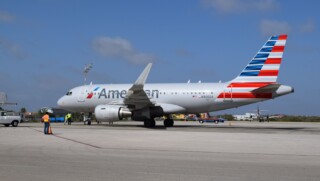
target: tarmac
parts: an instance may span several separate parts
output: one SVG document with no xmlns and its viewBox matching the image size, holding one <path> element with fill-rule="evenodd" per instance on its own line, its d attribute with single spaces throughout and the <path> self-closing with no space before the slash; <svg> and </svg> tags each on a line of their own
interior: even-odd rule
<svg viewBox="0 0 320 181">
<path fill-rule="evenodd" d="M 0 126 L 0 181 L 60 181 L 98 181 L 102 180 L 159 181 L 169 180 L 178 181 L 207 181 L 211 180 L 228 181 L 281 181 L 285 180 L 296 181 L 320 181 L 320 123 L 288 123 L 228 122 L 219 124 L 209 123 L 201 124 L 197 122 L 175 122 L 175 127 L 169 128 L 164 128 L 162 122 L 157 122 L 157 127 L 153 129 L 144 128 L 142 122 L 116 122 L 112 125 L 104 123 L 100 125 L 94 124 L 90 126 L 79 123 L 74 123 L 70 126 L 59 123 L 52 123 L 53 135 L 44 135 L 42 123 L 21 123 L 17 128 Z"/>
</svg>

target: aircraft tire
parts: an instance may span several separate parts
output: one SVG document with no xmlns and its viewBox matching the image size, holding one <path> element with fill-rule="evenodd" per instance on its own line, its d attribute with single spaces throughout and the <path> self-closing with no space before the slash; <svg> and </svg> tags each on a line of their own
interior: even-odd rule
<svg viewBox="0 0 320 181">
<path fill-rule="evenodd" d="M 146 119 L 144 122 L 144 126 L 147 128 L 154 128 L 155 126 L 155 120 L 153 119 Z"/>
<path fill-rule="evenodd" d="M 164 122 L 164 126 L 167 127 L 172 127 L 174 125 L 174 121 L 171 119 L 165 119 Z"/>
</svg>

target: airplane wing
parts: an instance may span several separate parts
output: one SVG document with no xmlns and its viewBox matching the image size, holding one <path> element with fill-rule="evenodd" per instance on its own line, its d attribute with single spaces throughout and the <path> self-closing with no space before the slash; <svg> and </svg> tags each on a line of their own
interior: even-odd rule
<svg viewBox="0 0 320 181">
<path fill-rule="evenodd" d="M 124 104 L 129 105 L 129 107 L 134 107 L 135 109 L 139 109 L 147 106 L 154 105 L 154 104 L 150 99 L 143 89 L 143 88 L 152 66 L 152 63 L 149 63 L 145 68 L 136 81 L 128 91 L 128 93 L 126 97 L 124 99 Z"/>
</svg>

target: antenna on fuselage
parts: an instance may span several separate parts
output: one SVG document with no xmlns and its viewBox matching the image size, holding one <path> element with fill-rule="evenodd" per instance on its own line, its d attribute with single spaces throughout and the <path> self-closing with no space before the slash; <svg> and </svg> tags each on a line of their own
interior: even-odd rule
<svg viewBox="0 0 320 181">
<path fill-rule="evenodd" d="M 86 84 L 86 81 L 87 75 L 91 69 L 92 69 L 93 65 L 91 62 L 90 64 L 86 64 L 83 71 L 84 77 L 84 84 Z"/>
</svg>

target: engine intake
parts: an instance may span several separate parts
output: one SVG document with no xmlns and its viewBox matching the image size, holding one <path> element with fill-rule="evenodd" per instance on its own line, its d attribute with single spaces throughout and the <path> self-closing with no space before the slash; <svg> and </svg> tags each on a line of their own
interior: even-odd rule
<svg viewBox="0 0 320 181">
<path fill-rule="evenodd" d="M 122 119 L 127 117 L 131 117 L 132 114 L 130 110 L 124 107 L 119 106 L 115 105 L 98 105 L 95 109 L 95 116 L 97 120 L 105 122 L 117 121 L 122 120 Z"/>
</svg>

